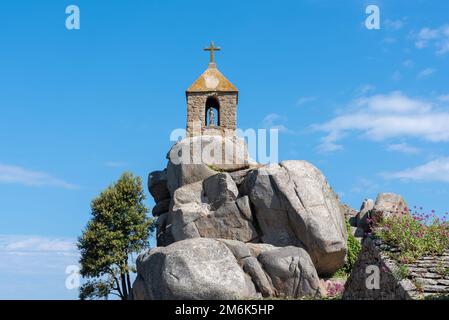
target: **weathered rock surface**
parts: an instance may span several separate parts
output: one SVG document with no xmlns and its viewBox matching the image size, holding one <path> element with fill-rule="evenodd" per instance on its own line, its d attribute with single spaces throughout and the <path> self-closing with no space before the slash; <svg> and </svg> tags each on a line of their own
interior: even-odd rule
<svg viewBox="0 0 449 320">
<path fill-rule="evenodd" d="M 305 161 L 284 161 L 279 164 L 271 165 L 251 171 L 246 178 L 243 189 L 248 195 L 255 209 L 254 213 L 262 233 L 261 238 L 262 242 L 272 244 L 276 246 L 291 246 L 304 247 L 311 256 L 319 274 L 330 274 L 342 267 L 345 261 L 347 232 L 344 219 L 344 213 L 336 196 L 319 170 Z"/>
<path fill-rule="evenodd" d="M 157 203 L 156 204 L 153 208 L 152 211 L 153 216 L 157 217 L 158 216 L 169 211 L 170 203 L 171 203 L 171 199 L 164 199 Z"/>
<path fill-rule="evenodd" d="M 347 232 L 345 221 L 345 213 L 355 220 L 356 211 L 342 205 L 319 170 L 305 161 L 286 161 L 268 166 L 256 165 L 248 157 L 246 148 L 241 148 L 234 143 L 233 147 L 237 152 L 232 161 L 214 161 L 218 159 L 225 159 L 215 147 L 229 150 L 222 137 L 201 136 L 182 140 L 174 146 L 168 155 L 169 161 L 166 171 L 150 175 L 150 192 L 158 197 L 152 212 L 157 218 L 156 229 L 157 247 L 138 259 L 138 276 L 134 285 L 133 299 L 225 299 L 239 297 L 292 297 L 321 295 L 319 275 L 330 275 L 345 264 Z M 183 153 L 195 161 L 195 147 L 207 152 L 194 162 L 176 163 L 176 158 Z M 205 270 L 210 273 L 210 277 L 202 275 Z M 226 286 L 227 279 L 235 284 Z M 232 271 L 235 275 L 221 275 Z"/>
<path fill-rule="evenodd" d="M 163 200 L 168 199 L 170 198 L 170 194 L 168 189 L 167 186 L 167 172 L 168 171 L 165 170 L 161 171 L 155 171 L 150 173 L 148 179 L 148 188 L 156 203 L 157 203 Z"/>
<path fill-rule="evenodd" d="M 374 207 L 374 201 L 371 199 L 365 199 L 363 203 L 359 212 L 356 217 L 357 225 L 358 228 L 361 229 L 361 233 L 368 232 L 370 228 L 370 225 L 368 219 L 370 218 L 370 214 Z"/>
<path fill-rule="evenodd" d="M 247 197 L 238 198 L 238 191 L 235 183 L 228 173 L 219 173 L 201 181 L 195 182 L 177 189 L 174 193 L 172 210 L 169 214 L 170 223 L 164 225 L 170 225 L 169 229 L 165 228 L 164 232 L 170 232 L 172 240 L 177 241 L 186 239 L 199 237 L 232 239 L 245 242 L 254 241 L 258 236 L 253 221 L 249 200 Z M 164 244 L 167 245 L 172 242 Z"/>
<path fill-rule="evenodd" d="M 180 241 L 166 247 L 159 247 L 139 256 L 137 260 L 137 267 L 138 275 L 133 286 L 133 298 L 137 300 L 152 299 L 226 299 L 266 297 L 270 296 L 287 297 L 320 296 L 319 280 L 310 258 L 305 250 L 293 247 L 279 248 L 268 246 L 258 246 L 261 251 L 257 256 L 246 244 L 238 241 L 202 238 Z"/>
<path fill-rule="evenodd" d="M 163 300 L 194 299 L 209 299 L 218 300 L 222 299 L 251 298 L 258 297 L 253 283 L 240 267 L 235 257 L 225 244 L 219 241 L 211 239 L 191 239 L 178 242 L 166 247 L 157 247 L 145 254 L 139 256 L 137 260 L 137 269 L 139 277 L 133 285 L 133 298 Z"/>
<path fill-rule="evenodd" d="M 167 167 L 167 186 L 169 191 L 172 196 L 178 188 L 183 186 L 203 180 L 218 173 L 217 171 L 213 170 L 205 164 L 179 164 L 175 165 L 170 160 Z"/>
<path fill-rule="evenodd" d="M 313 263 L 309 255 L 304 249 L 292 246 L 288 246 L 264 252 L 259 255 L 259 260 L 263 268 L 270 278 L 277 296 L 298 297 L 302 296 L 306 293 L 313 296 L 319 295 L 320 289 L 320 285 L 319 278 Z"/>
<path fill-rule="evenodd" d="M 388 217 L 399 214 L 408 214 L 409 212 L 408 206 L 402 196 L 392 193 L 380 193 L 377 197 L 374 207 L 372 211 L 373 213 L 373 217 L 378 217 L 380 214 L 384 217 Z"/>
<path fill-rule="evenodd" d="M 228 171 L 230 172 L 245 169 L 256 164 L 249 156 L 246 146 L 243 140 L 237 138 L 223 137 L 215 135 L 208 136 L 204 135 L 184 139 L 175 144 L 167 155 L 169 162 L 167 169 L 168 187 L 171 194 L 180 187 L 188 184 L 203 180 L 215 174 L 220 171 Z"/>
<path fill-rule="evenodd" d="M 350 226 L 356 227 L 357 226 L 357 222 L 356 220 L 358 212 L 347 204 L 341 204 L 342 210 L 343 210 L 345 219 L 349 221 Z"/>
</svg>

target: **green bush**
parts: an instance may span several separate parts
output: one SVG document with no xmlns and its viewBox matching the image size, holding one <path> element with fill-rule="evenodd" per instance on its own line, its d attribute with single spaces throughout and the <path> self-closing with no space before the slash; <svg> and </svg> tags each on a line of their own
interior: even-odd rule
<svg viewBox="0 0 449 320">
<path fill-rule="evenodd" d="M 347 253 L 347 257 L 345 265 L 336 272 L 333 276 L 336 277 L 344 277 L 349 275 L 354 265 L 357 260 L 358 255 L 361 250 L 361 245 L 360 243 L 351 232 L 351 227 L 348 220 L 346 220 L 346 225 L 348 233 L 347 246 L 348 251 Z"/>
<path fill-rule="evenodd" d="M 441 255 L 449 245 L 449 224 L 434 216 L 427 224 L 425 219 L 421 216 L 407 214 L 403 214 L 381 219 L 374 224 L 374 235 L 386 243 L 398 247 L 400 251 L 399 261 L 405 263 L 410 263 L 426 255 Z"/>
</svg>

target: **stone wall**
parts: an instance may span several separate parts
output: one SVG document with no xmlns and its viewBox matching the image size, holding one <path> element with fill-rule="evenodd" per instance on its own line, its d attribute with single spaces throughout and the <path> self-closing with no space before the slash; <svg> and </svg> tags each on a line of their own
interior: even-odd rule
<svg viewBox="0 0 449 320">
<path fill-rule="evenodd" d="M 418 290 L 424 298 L 435 295 L 449 295 L 449 249 L 443 255 L 436 257 L 425 257 L 412 264 L 406 264 L 409 273 L 409 277 L 413 280 Z"/>
<path fill-rule="evenodd" d="M 422 258 L 411 264 L 399 265 L 392 257 L 399 254 L 400 250 L 397 248 L 383 243 L 378 239 L 368 237 L 363 240 L 363 245 L 357 261 L 346 284 L 343 299 L 352 300 L 395 300 L 431 298 L 440 295 L 449 295 L 449 251 L 446 251 L 443 255 L 434 257 L 427 256 Z M 370 282 L 369 277 L 373 274 L 372 271 L 367 271 L 367 266 L 376 266 L 379 271 L 379 288 L 369 289 L 366 282 Z"/>
<path fill-rule="evenodd" d="M 212 96 L 218 99 L 219 105 L 219 113 L 220 125 L 218 129 L 223 132 L 228 131 L 234 132 L 236 128 L 236 111 L 238 99 L 238 94 L 229 92 L 212 92 L 206 93 L 200 92 L 202 93 L 187 93 L 187 132 L 189 136 L 205 134 L 203 133 L 208 129 L 206 123 L 206 104 L 207 98 Z"/>
</svg>

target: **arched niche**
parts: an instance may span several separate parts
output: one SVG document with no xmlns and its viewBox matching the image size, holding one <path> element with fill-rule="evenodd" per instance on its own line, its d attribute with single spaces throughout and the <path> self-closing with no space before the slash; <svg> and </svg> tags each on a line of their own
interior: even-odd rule
<svg viewBox="0 0 449 320">
<path fill-rule="evenodd" d="M 217 98 L 213 96 L 211 96 L 207 98 L 205 108 L 205 124 L 207 127 L 212 126 L 220 126 L 220 106 L 219 102 Z"/>
</svg>

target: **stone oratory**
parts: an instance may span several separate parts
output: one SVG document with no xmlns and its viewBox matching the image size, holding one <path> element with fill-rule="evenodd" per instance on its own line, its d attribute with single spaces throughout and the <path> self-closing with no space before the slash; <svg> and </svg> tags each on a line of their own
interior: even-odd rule
<svg viewBox="0 0 449 320">
<path fill-rule="evenodd" d="M 210 61 L 208 67 L 204 72 L 186 91 L 187 105 L 187 136 L 211 135 L 234 136 L 236 128 L 236 111 L 238 100 L 238 89 L 218 70 L 214 60 L 214 55 L 215 51 L 221 51 L 220 47 L 216 47 L 212 41 L 209 47 L 203 49 L 210 52 Z"/>
</svg>

